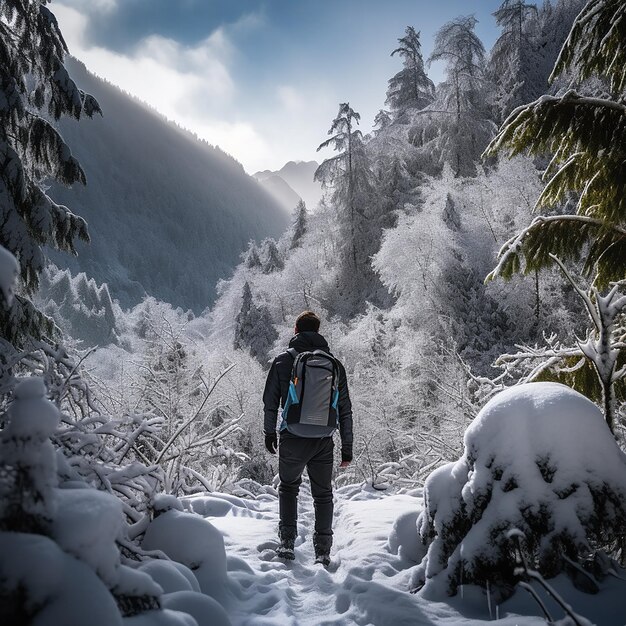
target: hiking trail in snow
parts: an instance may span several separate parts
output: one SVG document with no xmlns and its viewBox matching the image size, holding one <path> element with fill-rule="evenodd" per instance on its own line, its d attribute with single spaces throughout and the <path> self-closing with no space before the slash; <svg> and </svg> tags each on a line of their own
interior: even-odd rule
<svg viewBox="0 0 626 626">
<path fill-rule="evenodd" d="M 186 498 L 186 507 L 205 517 L 223 534 L 227 556 L 228 580 L 218 600 L 224 605 L 234 626 L 255 625 L 289 626 L 324 625 L 460 625 L 485 623 L 489 618 L 487 599 L 483 591 L 475 587 L 466 587 L 462 593 L 444 602 L 433 601 L 409 593 L 410 568 L 417 563 L 406 556 L 411 554 L 410 535 L 422 503 L 419 490 L 405 494 L 380 492 L 360 484 L 335 488 L 334 543 L 329 568 L 314 563 L 313 545 L 314 509 L 307 479 L 300 488 L 298 526 L 294 561 L 283 561 L 276 556 L 278 519 L 278 504 L 275 491 L 271 488 L 252 499 L 220 494 L 206 494 Z M 504 626 L 546 624 L 540 617 L 518 616 L 536 613 L 527 598 L 523 595 L 506 603 L 506 611 L 500 607 L 498 624 Z M 399 542 L 388 539 L 398 517 L 404 519 L 404 531 L 400 527 L 396 534 L 404 544 L 397 555 Z"/>
</svg>

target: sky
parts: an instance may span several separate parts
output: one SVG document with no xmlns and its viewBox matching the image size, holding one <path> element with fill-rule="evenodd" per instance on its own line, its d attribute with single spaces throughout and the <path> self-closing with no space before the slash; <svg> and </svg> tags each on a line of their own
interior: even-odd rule
<svg viewBox="0 0 626 626">
<path fill-rule="evenodd" d="M 168 117 L 236 157 L 250 174 L 263 169 L 277 170 L 289 160 L 321 160 L 330 156 L 330 149 L 317 153 L 316 148 L 325 139 L 340 102 L 347 102 L 360 113 L 363 133 L 370 131 L 377 111 L 384 107 L 387 80 L 402 68 L 400 58 L 389 56 L 408 24 L 420 31 L 424 59 L 431 53 L 435 33 L 444 23 L 460 15 L 474 14 L 478 20 L 476 31 L 488 51 L 499 34 L 492 14 L 503 0 L 54 0 L 50 7 L 56 15 L 71 54 L 83 61 L 89 70 L 128 91 Z M 443 79 L 443 66 L 434 63 L 428 73 L 436 83 Z"/>
</svg>

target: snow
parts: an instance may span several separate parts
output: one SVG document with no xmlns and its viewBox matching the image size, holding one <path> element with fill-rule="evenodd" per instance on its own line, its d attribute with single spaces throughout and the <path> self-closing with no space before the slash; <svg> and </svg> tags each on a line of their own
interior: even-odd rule
<svg viewBox="0 0 626 626">
<path fill-rule="evenodd" d="M 14 255 L 9 252 L 6 248 L 0 245 L 0 292 L 4 297 L 6 304 L 11 307 L 15 293 L 15 288 L 19 270 L 19 265 Z"/>
<path fill-rule="evenodd" d="M 139 571 L 146 573 L 162 588 L 163 592 L 168 593 L 183 591 L 198 591 L 199 587 L 196 580 L 196 587 L 195 589 L 190 579 L 181 572 L 176 566 L 175 562 L 163 560 L 152 560 L 144 563 L 139 567 Z"/>
<path fill-rule="evenodd" d="M 168 609 L 157 611 L 148 611 L 132 617 L 126 617 L 123 621 L 124 626 L 198 626 L 198 622 L 190 615 L 182 612 Z"/>
<path fill-rule="evenodd" d="M 162 602 L 164 608 L 176 610 L 190 614 L 197 622 L 199 626 L 231 626 L 231 622 L 224 608 L 214 599 L 206 595 L 192 591 L 180 591 L 167 594 L 163 597 Z"/>
<path fill-rule="evenodd" d="M 199 516 L 171 509 L 155 518 L 147 527 L 142 544 L 144 550 L 160 550 L 172 559 L 185 565 L 193 571 L 203 592 L 212 595 L 219 595 L 226 578 L 226 556 L 222 534 L 208 521 Z"/>
<path fill-rule="evenodd" d="M 110 588 L 118 583 L 120 554 L 115 541 L 122 531 L 124 522 L 121 501 L 114 496 L 94 489 L 57 489 L 56 496 L 58 508 L 51 529 L 52 536 L 62 549 L 88 564 Z"/>
<path fill-rule="evenodd" d="M 51 539 L 40 535 L 0 532 L 0 591 L 4 593 L 24 593 L 23 607 L 28 614 L 34 616 L 31 623 L 35 626 L 86 626 L 121 626 L 122 621 L 115 601 L 104 584 L 87 565 L 62 551 Z M 3 605 L 0 614 L 11 615 L 11 609 Z"/>
<path fill-rule="evenodd" d="M 421 537 L 430 544 L 427 556 L 414 574 L 413 583 L 419 586 L 425 576 L 429 594 L 454 593 L 463 580 L 481 580 L 481 572 L 510 570 L 505 532 L 517 527 L 537 544 L 539 562 L 558 573 L 553 546 L 556 540 L 568 543 L 583 553 L 592 551 L 587 536 L 597 525 L 595 520 L 599 518 L 603 533 L 620 526 L 626 518 L 626 458 L 618 447 L 599 410 L 591 401 L 568 387 L 555 383 L 531 383 L 510 388 L 489 401 L 465 432 L 465 454 L 455 463 L 449 464 L 433 472 L 425 484 L 425 510 L 418 521 Z"/>
</svg>

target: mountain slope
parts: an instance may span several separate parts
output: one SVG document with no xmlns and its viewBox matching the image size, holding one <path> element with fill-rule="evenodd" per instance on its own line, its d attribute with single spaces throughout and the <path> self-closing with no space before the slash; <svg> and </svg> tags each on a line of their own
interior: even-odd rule
<svg viewBox="0 0 626 626">
<path fill-rule="evenodd" d="M 278 189 L 280 184 L 276 182 L 276 178 L 282 179 L 288 188 L 290 188 L 306 203 L 308 210 L 314 210 L 321 199 L 322 195 L 322 188 L 320 183 L 314 180 L 314 174 L 319 164 L 314 161 L 290 161 L 276 172 L 266 170 L 255 173 L 254 177 L 258 180 L 272 193 L 272 189 Z M 284 195 L 282 188 L 280 198 Z"/>
<path fill-rule="evenodd" d="M 91 244 L 79 244 L 77 259 L 51 250 L 49 256 L 60 268 L 69 267 L 74 274 L 82 270 L 99 283 L 107 282 L 112 295 L 125 307 L 137 303 L 146 293 L 197 313 L 213 303 L 217 281 L 230 273 L 249 240 L 279 235 L 288 224 L 289 216 L 257 182 L 246 174 L 239 163 L 219 149 L 197 139 L 115 87 L 89 73 L 81 63 L 68 58 L 68 69 L 78 85 L 98 99 L 105 116 L 78 122 L 65 119 L 60 122 L 60 131 L 86 172 L 88 184 L 68 189 L 53 184 L 49 195 L 88 220 Z"/>
<path fill-rule="evenodd" d="M 287 211 L 292 212 L 302 197 L 280 176 L 268 170 L 254 175 L 264 189 Z"/>
</svg>

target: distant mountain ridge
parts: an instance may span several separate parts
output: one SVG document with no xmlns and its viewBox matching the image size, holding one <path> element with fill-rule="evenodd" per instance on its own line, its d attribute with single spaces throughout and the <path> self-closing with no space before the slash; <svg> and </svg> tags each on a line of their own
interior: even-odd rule
<svg viewBox="0 0 626 626">
<path fill-rule="evenodd" d="M 314 174 L 319 164 L 315 161 L 290 161 L 277 171 L 266 170 L 257 172 L 253 175 L 277 201 L 286 209 L 293 210 L 299 199 L 304 200 L 309 210 L 314 210 L 322 197 L 322 187 L 320 183 L 314 180 Z"/>
<path fill-rule="evenodd" d="M 74 274 L 83 271 L 99 283 L 107 282 L 112 296 L 125 307 L 133 306 L 146 294 L 198 313 L 213 303 L 217 281 L 227 277 L 239 261 L 239 256 L 250 240 L 280 235 L 289 224 L 289 215 L 235 159 L 166 120 L 161 115 L 119 89 L 88 72 L 83 64 L 73 59 L 67 59 L 68 70 L 78 85 L 98 98 L 104 116 L 79 121 L 63 118 L 59 124 L 61 133 L 86 172 L 88 186 L 69 189 L 54 184 L 49 193 L 55 201 L 66 205 L 88 221 L 91 244 L 78 244 L 78 257 L 49 250 L 49 258 L 60 268 L 69 268 Z"/>
</svg>

